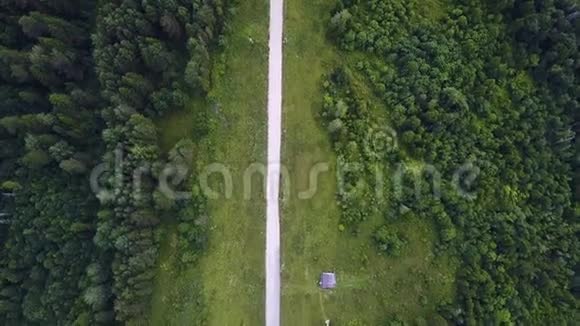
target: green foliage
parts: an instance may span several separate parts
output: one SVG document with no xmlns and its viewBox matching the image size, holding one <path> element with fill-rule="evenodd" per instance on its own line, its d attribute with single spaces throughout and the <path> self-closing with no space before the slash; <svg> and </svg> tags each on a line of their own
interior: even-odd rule
<svg viewBox="0 0 580 326">
<path fill-rule="evenodd" d="M 206 47 L 199 41 L 195 39 L 189 39 L 188 46 L 191 56 L 191 58 L 186 67 L 184 79 L 188 86 L 194 89 L 198 89 L 207 92 L 209 89 L 210 76 L 209 67 L 209 55 Z"/>
<path fill-rule="evenodd" d="M 53 179 L 41 173 L 28 175 L 22 182 L 26 186 L 19 190 L 15 198 L 16 209 L 11 219 L 10 234 L 15 235 L 8 238 L 0 258 L 0 293 L 1 301 L 6 303 L 0 316 L 3 324 L 19 321 L 44 323 L 71 322 L 76 318 L 77 309 L 82 306 L 79 299 L 84 286 L 84 269 L 95 252 L 91 237 L 92 211 L 95 204 L 87 187 L 82 182 L 68 179 L 56 169 L 44 171 L 58 177 Z M 84 232 L 68 232 L 80 223 L 86 224 Z"/>
<path fill-rule="evenodd" d="M 39 169 L 45 166 L 50 163 L 50 158 L 48 154 L 44 151 L 40 150 L 33 150 L 25 155 L 22 160 L 23 164 L 27 166 L 28 168 L 33 169 Z"/>
<path fill-rule="evenodd" d="M 15 221 L 8 230 L 0 230 L 0 241 L 6 241 L 6 249 L 1 253 L 0 294 L 6 296 L 0 299 L 0 324 L 83 324 L 142 323 L 148 310 L 158 246 L 155 234 L 161 212 L 177 214 L 180 206 L 154 192 L 156 171 L 144 172 L 140 186 L 132 183 L 133 171 L 161 165 L 163 159 L 153 118 L 169 111 L 183 108 L 191 91 L 186 82 L 193 66 L 197 76 L 191 86 L 201 94 L 209 87 L 209 55 L 225 25 L 227 1 L 122 1 L 118 2 L 70 1 L 41 2 L 7 1 L 0 3 L 0 111 L 0 182 L 8 196 L 16 195 L 15 203 L 1 205 L 2 210 L 10 209 Z M 107 170 L 100 181 L 113 192 L 111 197 L 98 194 L 101 201 L 100 214 L 87 189 L 88 173 L 96 163 L 95 157 L 103 156 L 105 165 L 114 166 L 116 149 L 123 153 L 123 171 L 118 175 Z M 189 240 L 201 238 L 201 231 L 186 230 L 183 237 Z M 73 268 L 64 271 L 60 265 L 63 260 L 76 262 Z M 198 46 L 188 53 L 187 39 L 199 40 Z M 69 221 L 69 214 L 79 214 L 74 222 Z M 116 181 L 117 176 L 124 181 L 119 185 Z M 30 280 L 18 276 L 30 274 Z M 43 227 L 47 234 L 38 234 Z"/>
<path fill-rule="evenodd" d="M 0 185 L 0 189 L 4 191 L 6 191 L 13 192 L 21 189 L 22 187 L 18 182 L 12 181 L 5 181 Z"/>
<path fill-rule="evenodd" d="M 66 159 L 68 160 L 63 160 L 59 165 L 63 170 L 71 174 L 84 174 L 87 170 L 87 169 L 86 165 L 82 162 L 76 159 Z"/>
<path fill-rule="evenodd" d="M 222 13 L 229 2 L 199 1 L 189 2 L 180 0 L 175 2 L 142 1 L 138 5 L 127 2 L 100 4 L 94 37 L 95 48 L 93 52 L 97 75 L 102 86 L 104 99 L 111 105 L 103 113 L 108 128 L 103 134 L 107 151 L 105 158 L 110 167 L 114 165 L 113 150 L 122 150 L 126 159 L 124 167 L 131 171 L 145 167 L 154 167 L 151 175 L 146 172 L 138 189 L 131 181 L 115 188 L 115 198 L 103 198 L 102 203 L 109 213 L 100 215 L 95 241 L 103 248 L 114 253 L 112 270 L 115 317 L 120 322 L 143 322 L 142 318 L 147 315 L 153 271 L 157 258 L 157 239 L 154 232 L 161 213 L 176 214 L 183 208 L 161 191 L 153 191 L 159 171 L 154 170 L 161 160 L 157 131 L 152 119 L 159 115 L 183 107 L 187 98 L 184 94 L 191 92 L 186 86 L 202 94 L 209 89 L 209 52 L 225 23 Z M 182 233 L 185 243 L 200 237 L 199 233 L 185 229 Z M 185 44 L 187 39 L 198 40 L 195 47 Z M 189 54 L 184 53 L 185 48 L 189 50 Z M 109 186 L 116 187 L 111 181 Z"/>
<path fill-rule="evenodd" d="M 326 84 L 326 91 L 322 116 L 334 141 L 333 146 L 338 155 L 338 166 L 341 177 L 338 195 L 339 204 L 343 210 L 342 215 L 342 225 L 351 227 L 354 232 L 361 222 L 367 219 L 371 212 L 372 206 L 378 202 L 371 190 L 375 181 L 369 173 L 373 165 L 378 162 L 377 157 L 382 157 L 385 153 L 368 152 L 365 147 L 368 143 L 369 130 L 360 128 L 364 125 L 372 125 L 374 122 L 369 114 L 369 103 L 358 97 L 350 96 L 352 90 L 346 81 L 348 72 L 338 71 L 331 76 L 330 82 Z"/>
<path fill-rule="evenodd" d="M 572 172 L 578 107 L 577 95 L 578 31 L 573 6 L 567 1 L 555 1 L 539 5 L 531 1 L 514 0 L 491 4 L 473 1 L 450 1 L 446 14 L 435 20 L 422 16 L 419 1 L 345 1 L 340 2 L 330 22 L 331 35 L 345 52 L 357 51 L 357 62 L 335 70 L 326 82 L 323 115 L 340 162 L 363 162 L 362 166 L 347 175 L 346 189 L 356 189 L 357 198 L 337 194 L 344 218 L 351 226 L 361 219 L 361 208 L 376 207 L 390 219 L 400 217 L 402 206 L 421 217 L 433 219 L 439 231 L 440 249 L 455 252 L 463 259 L 463 267 L 458 276 L 457 303 L 441 312 L 444 317 L 457 324 L 496 324 L 527 323 L 562 324 L 571 323 L 578 303 L 570 290 L 571 277 L 578 274 L 580 251 L 577 233 L 578 219 L 573 217 L 574 198 L 570 180 L 578 175 Z M 398 163 L 431 166 L 443 175 L 439 196 L 422 190 L 429 180 L 413 176 L 416 191 L 405 180 L 385 198 L 389 204 L 379 205 L 382 199 L 365 191 L 365 185 L 372 185 L 371 161 L 393 169 Z M 363 87 L 370 87 L 385 109 L 388 121 L 397 132 L 400 148 L 392 153 L 365 149 L 364 134 L 372 134 L 378 121 L 369 114 L 370 100 Z M 465 192 L 466 184 L 454 184 L 452 176 L 466 166 L 479 175 Z M 386 225 L 378 235 L 387 246 L 396 241 Z M 338 102 L 347 104 L 346 114 L 337 113 Z"/>
<path fill-rule="evenodd" d="M 405 244 L 405 242 L 397 233 L 393 231 L 387 226 L 383 226 L 377 230 L 374 235 L 374 239 L 378 246 L 380 250 L 392 256 L 400 256 L 402 250 Z"/>
<path fill-rule="evenodd" d="M 59 142 L 53 145 L 49 148 L 49 153 L 50 155 L 55 161 L 60 162 L 72 156 L 74 152 L 74 148 L 65 141 L 59 141 Z"/>
<path fill-rule="evenodd" d="M 174 59 L 164 43 L 159 40 L 159 39 L 151 37 L 146 37 L 140 45 L 141 55 L 147 68 L 148 68 L 157 73 L 159 73 L 168 70 L 171 64 Z"/>
<path fill-rule="evenodd" d="M 160 211 L 169 211 L 175 207 L 175 201 L 174 199 L 159 191 L 155 191 L 153 195 L 154 205 L 155 203 L 155 208 Z"/>
</svg>

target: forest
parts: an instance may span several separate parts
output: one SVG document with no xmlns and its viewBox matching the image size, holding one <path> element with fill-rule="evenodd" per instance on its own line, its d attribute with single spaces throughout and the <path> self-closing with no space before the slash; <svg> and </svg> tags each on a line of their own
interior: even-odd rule
<svg viewBox="0 0 580 326">
<path fill-rule="evenodd" d="M 360 163 L 343 175 L 343 185 L 336 195 L 342 212 L 341 225 L 356 236 L 360 224 L 377 211 L 384 216 L 384 225 L 377 229 L 372 240 L 378 250 L 392 256 L 399 256 L 406 241 L 388 226 L 412 214 L 434 222 L 438 233 L 437 255 L 450 254 L 461 258 L 456 281 L 456 301 L 439 303 L 439 316 L 456 325 L 572 325 L 577 323 L 580 272 L 578 150 L 576 135 L 579 130 L 580 54 L 578 40 L 580 33 L 580 7 L 573 1 L 562 0 L 542 1 L 526 0 L 482 1 L 470 0 L 432 1 L 340 0 L 331 15 L 328 36 L 349 60 L 329 71 L 324 86 L 323 108 L 320 114 L 338 158 L 338 165 Z M 457 181 L 450 177 L 466 170 L 473 176 Z M 401 184 L 389 179 L 402 166 Z M 375 170 L 383 165 L 389 173 L 377 179 Z M 392 325 L 406 324 L 394 315 Z"/>
<path fill-rule="evenodd" d="M 169 112 L 183 109 L 194 96 L 204 97 L 210 86 L 210 53 L 222 45 L 221 35 L 226 28 L 232 3 L 228 0 L 98 1 L 53 0 L 49 1 L 0 0 L 0 206 L 0 242 L 3 248 L 0 253 L 0 325 L 88 325 L 122 323 L 141 323 L 148 314 L 158 251 L 158 224 L 166 216 L 185 222 L 205 210 L 202 197 L 188 209 L 153 191 L 163 165 L 183 160 L 181 148 L 192 148 L 191 143 L 181 142 L 169 154 L 161 149 L 155 121 Z M 94 194 L 89 186 L 90 171 L 102 164 L 107 168 L 97 181 L 106 190 Z M 182 228 L 183 244 L 198 248 L 201 236 L 196 229 Z M 140 185 L 133 182 L 134 171 L 143 167 L 147 170 Z M 115 169 L 119 157 L 123 157 L 120 171 Z"/>
<path fill-rule="evenodd" d="M 381 223 L 368 239 L 372 250 L 389 257 L 404 257 L 408 240 L 393 227 L 395 223 L 417 217 L 429 221 L 435 227 L 437 240 L 433 255 L 458 257 L 453 300 L 437 302 L 437 316 L 429 316 L 425 324 L 482 325 L 575 325 L 580 307 L 580 147 L 575 136 L 579 133 L 580 5 L 576 0 L 336 0 L 336 8 L 328 14 L 327 37 L 345 59 L 330 63 L 320 87 L 324 92 L 318 114 L 340 167 L 348 167 L 335 198 L 340 209 L 340 232 L 357 238 L 363 223 L 378 213 Z M 189 203 L 175 201 L 155 189 L 167 166 L 192 165 L 196 143 L 206 135 L 202 118 L 190 136 L 164 149 L 158 122 L 173 112 L 188 110 L 194 100 L 211 98 L 213 56 L 227 45 L 224 36 L 236 5 L 236 0 L 0 0 L 0 279 L 0 325 L 147 325 L 151 306 L 164 220 L 175 225 L 180 264 L 194 264 L 206 245 L 206 231 L 194 221 L 207 215 L 207 201 L 194 186 L 196 175 L 189 175 L 177 186 L 179 191 L 195 190 Z M 257 49 L 268 43 L 251 25 L 237 36 Z M 409 322 L 385 313 L 385 325 L 405 325 Z M 242 85 L 253 92 L 262 85 Z"/>
</svg>

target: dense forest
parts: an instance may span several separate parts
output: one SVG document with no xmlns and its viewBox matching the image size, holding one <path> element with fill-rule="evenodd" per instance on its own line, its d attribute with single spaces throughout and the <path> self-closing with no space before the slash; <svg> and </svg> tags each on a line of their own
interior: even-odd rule
<svg viewBox="0 0 580 326">
<path fill-rule="evenodd" d="M 457 255 L 463 261 L 457 272 L 456 302 L 441 302 L 439 314 L 449 321 L 458 325 L 498 324 L 571 325 L 577 322 L 580 272 L 578 172 L 579 153 L 575 135 L 578 131 L 580 53 L 577 41 L 580 34 L 580 6 L 568 0 L 536 1 L 528 0 L 480 1 L 472 0 L 432 1 L 341 0 L 332 15 L 328 35 L 349 59 L 328 74 L 321 116 L 332 140 L 339 166 L 350 164 L 337 196 L 342 212 L 342 225 L 356 234 L 360 223 L 376 212 L 385 216 L 385 225 L 377 230 L 372 240 L 388 255 L 398 256 L 405 242 L 388 224 L 413 214 L 434 222 L 439 234 L 437 253 Z M 386 165 L 387 172 L 377 178 L 376 169 Z"/>
<path fill-rule="evenodd" d="M 204 96 L 210 85 L 210 53 L 221 44 L 220 36 L 227 26 L 226 19 L 232 4 L 228 0 L 116 1 L 84 1 L 56 0 L 47 1 L 3 0 L 0 5 L 0 240 L 3 248 L 0 252 L 0 325 L 38 324 L 63 325 L 110 324 L 116 322 L 138 322 L 147 317 L 158 251 L 157 227 L 164 216 L 176 215 L 178 219 L 187 220 L 204 208 L 201 198 L 188 210 L 153 190 L 164 163 L 183 160 L 181 147 L 193 148 L 191 144 L 182 141 L 170 154 L 160 150 L 155 119 L 171 111 L 183 109 L 193 96 Z M 105 190 L 95 194 L 89 187 L 91 170 L 104 164 L 105 168 L 96 182 Z M 184 229 L 185 242 L 195 242 L 199 236 L 195 230 Z M 134 172 L 144 168 L 142 183 L 133 183 Z"/>
</svg>

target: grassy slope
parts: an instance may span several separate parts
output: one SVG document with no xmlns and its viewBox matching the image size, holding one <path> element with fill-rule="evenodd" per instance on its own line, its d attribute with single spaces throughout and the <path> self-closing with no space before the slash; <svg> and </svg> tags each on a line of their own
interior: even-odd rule
<svg viewBox="0 0 580 326">
<path fill-rule="evenodd" d="M 322 325 L 324 319 L 328 318 L 342 325 L 358 320 L 370 325 L 379 324 L 387 315 L 395 313 L 409 320 L 413 320 L 418 316 L 431 316 L 440 301 L 453 298 L 453 264 L 446 258 L 437 259 L 431 254 L 434 240 L 431 224 L 412 217 L 394 226 L 409 238 L 409 244 L 399 260 L 378 256 L 369 240 L 371 232 L 383 222 L 379 216 L 363 224 L 361 235 L 355 237 L 338 231 L 340 211 L 336 206 L 335 157 L 331 149 L 327 134 L 316 117 L 322 102 L 321 86 L 324 74 L 334 66 L 343 62 L 337 51 L 325 38 L 325 28 L 334 0 L 313 1 L 307 0 L 287 1 L 285 65 L 284 161 L 290 172 L 293 192 L 284 199 L 282 228 L 283 278 L 282 318 L 284 325 Z M 329 162 L 332 170 L 319 178 L 319 189 L 315 197 L 309 200 L 299 200 L 295 192 L 307 189 L 309 168 L 317 162 Z M 339 288 L 332 292 L 320 292 L 316 284 L 319 273 L 325 270 L 335 270 L 339 278 Z"/>
<path fill-rule="evenodd" d="M 218 57 L 214 70 L 214 86 L 210 96 L 217 105 L 211 105 L 214 127 L 199 152 L 197 159 L 199 164 L 218 162 L 231 168 L 234 180 L 234 198 L 210 201 L 210 222 L 209 246 L 198 265 L 178 273 L 174 259 L 172 242 L 175 232 L 175 226 L 167 222 L 163 239 L 156 290 L 153 301 L 152 325 L 192 325 L 201 316 L 208 318 L 202 325 L 260 325 L 263 319 L 264 201 L 258 199 L 260 194 L 256 193 L 251 201 L 242 200 L 242 174 L 249 164 L 264 161 L 266 111 L 265 113 L 267 56 L 268 5 L 266 0 L 249 0 L 240 2 L 233 19 L 231 32 L 226 35 L 226 50 Z M 191 121 L 191 114 L 178 113 L 159 124 L 163 127 L 163 142 L 165 147 L 186 133 L 190 126 L 183 121 Z M 260 181 L 255 177 L 254 188 L 258 188 Z M 206 103 L 196 103 L 192 105 L 209 105 Z"/>
</svg>

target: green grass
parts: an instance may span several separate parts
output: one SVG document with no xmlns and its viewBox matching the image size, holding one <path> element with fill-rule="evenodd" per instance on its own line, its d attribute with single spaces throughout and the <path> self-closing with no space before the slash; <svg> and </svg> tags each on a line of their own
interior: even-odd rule
<svg viewBox="0 0 580 326">
<path fill-rule="evenodd" d="M 325 131 L 316 117 L 322 102 L 321 85 L 324 74 L 343 61 L 334 47 L 325 40 L 325 26 L 333 1 L 318 1 L 298 0 L 287 3 L 285 63 L 284 135 L 284 162 L 290 173 L 291 192 L 283 196 L 282 231 L 283 281 L 282 320 L 285 325 L 319 325 L 326 317 L 342 325 L 356 319 L 373 326 L 390 314 L 396 313 L 410 320 L 416 316 L 432 314 L 438 302 L 452 297 L 454 264 L 446 258 L 435 258 L 432 254 L 434 236 L 431 223 L 411 217 L 392 226 L 408 238 L 408 244 L 400 258 L 390 258 L 378 255 L 370 240 L 370 233 L 383 222 L 377 216 L 363 225 L 361 233 L 356 237 L 338 230 L 340 212 L 336 206 L 335 158 Z M 213 88 L 207 101 L 195 101 L 188 110 L 172 113 L 159 122 L 162 147 L 167 151 L 179 139 L 193 135 L 196 108 L 202 106 L 211 113 L 212 127 L 208 137 L 202 141 L 196 157 L 198 166 L 214 162 L 222 163 L 232 169 L 234 181 L 234 198 L 210 201 L 209 243 L 199 262 L 183 270 L 178 269 L 175 223 L 168 219 L 163 226 L 162 244 L 151 318 L 151 325 L 262 325 L 264 312 L 264 202 L 257 192 L 249 202 L 242 198 L 242 173 L 253 162 L 264 162 L 266 145 L 266 99 L 268 3 L 264 1 L 243 1 L 236 12 L 225 50 L 215 61 Z M 298 200 L 296 193 L 308 189 L 310 167 L 319 162 L 328 162 L 331 170 L 319 177 L 319 188 L 314 199 Z M 320 271 L 331 270 L 338 272 L 339 288 L 331 292 L 321 292 L 316 284 Z M 212 180 L 212 186 L 219 188 L 218 180 Z M 255 189 L 262 181 L 253 179 Z"/>
<path fill-rule="evenodd" d="M 194 135 L 199 134 L 199 127 L 195 127 L 200 123 L 199 115 L 203 112 L 209 110 L 210 106 L 205 99 L 198 98 L 194 98 L 185 109 L 169 112 L 156 122 L 159 130 L 160 146 L 163 151 L 167 152 L 172 149 L 175 144 L 180 140 L 186 138 L 190 138 L 194 139 Z"/>
<path fill-rule="evenodd" d="M 453 299 L 455 263 L 446 257 L 435 258 L 432 253 L 435 238 L 432 223 L 411 217 L 392 225 L 409 240 L 400 258 L 390 258 L 379 255 L 371 241 L 371 233 L 383 222 L 381 217 L 375 217 L 364 223 L 358 236 L 338 230 L 340 212 L 336 204 L 335 157 L 326 132 L 316 117 L 322 105 L 322 89 L 323 75 L 339 64 L 352 61 L 352 57 L 346 59 L 326 40 L 325 31 L 334 0 L 319 1 L 295 0 L 286 3 L 285 85 L 283 159 L 290 173 L 293 192 L 283 198 L 282 229 L 283 274 L 282 323 L 286 325 L 323 325 L 324 319 L 330 319 L 337 324 L 344 325 L 357 320 L 367 325 L 376 325 L 384 321 L 386 317 L 395 314 L 411 321 L 420 316 L 429 319 L 440 302 Z M 318 191 L 312 199 L 300 200 L 295 193 L 307 189 L 310 169 L 317 162 L 328 162 L 331 170 L 320 177 Z M 336 290 L 328 292 L 319 290 L 316 283 L 321 271 L 337 271 L 339 285 Z"/>
<path fill-rule="evenodd" d="M 194 103 L 190 111 L 175 113 L 160 121 L 162 146 L 166 149 L 184 136 L 191 136 L 192 128 L 189 124 L 198 105 L 204 105 L 211 114 L 211 129 L 208 136 L 201 142 L 196 158 L 198 168 L 202 168 L 207 164 L 216 162 L 226 165 L 232 172 L 234 184 L 233 198 L 209 200 L 209 235 L 208 248 L 201 256 L 199 262 L 179 272 L 174 244 L 175 224 L 165 223 L 151 318 L 151 325 L 236 325 L 261 325 L 263 320 L 264 282 L 264 257 L 265 201 L 259 199 L 261 194 L 257 192 L 250 201 L 242 199 L 242 172 L 252 163 L 265 161 L 266 122 L 266 100 L 268 5 L 267 0 L 248 0 L 239 3 L 231 23 L 231 31 L 227 33 L 225 51 L 217 56 L 214 67 L 213 85 L 207 103 Z M 262 184 L 257 176 L 254 180 L 254 190 Z M 218 180 L 212 180 L 213 189 L 219 189 Z"/>
</svg>

